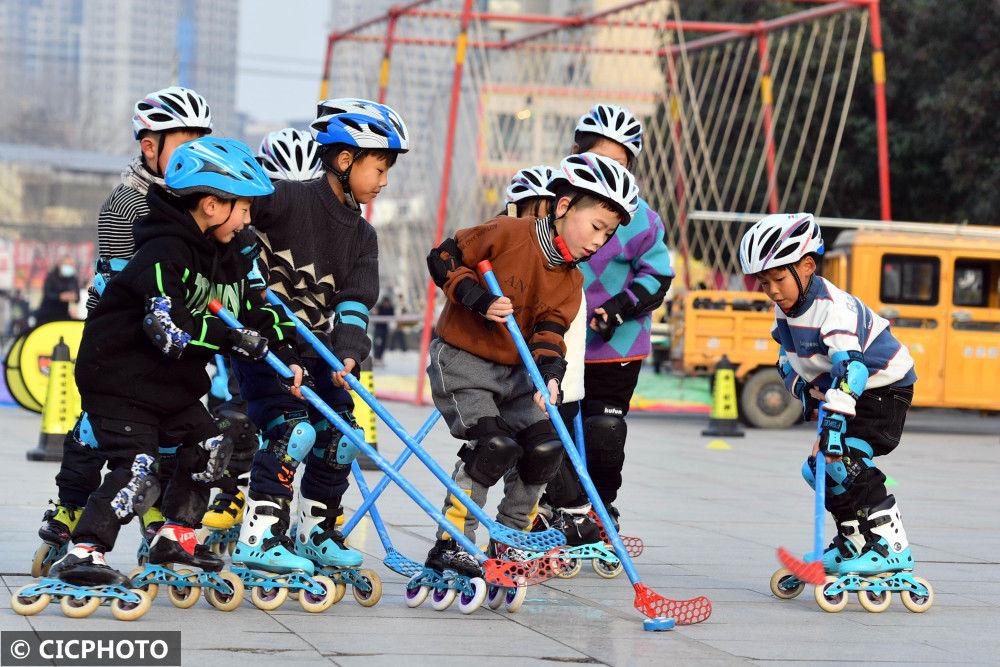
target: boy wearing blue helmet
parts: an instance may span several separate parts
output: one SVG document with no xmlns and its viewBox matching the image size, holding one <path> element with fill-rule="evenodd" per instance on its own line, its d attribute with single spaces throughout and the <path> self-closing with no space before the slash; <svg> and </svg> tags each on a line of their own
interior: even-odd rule
<svg viewBox="0 0 1000 667">
<path fill-rule="evenodd" d="M 315 392 L 361 434 L 352 416 L 353 403 L 343 378 L 369 356 L 368 315 L 379 294 L 378 251 L 375 229 L 361 216 L 360 207 L 371 201 L 388 182 L 387 173 L 400 153 L 408 151 L 408 135 L 402 119 L 390 107 L 362 99 L 333 99 L 320 102 L 312 129 L 325 175 L 306 182 L 276 181 L 274 194 L 255 201 L 252 213 L 261 244 L 266 283 L 344 363 L 344 372 L 334 374 L 312 350 L 303 347 L 303 365 L 315 382 Z M 297 570 L 313 573 L 315 566 L 356 567 L 363 561 L 361 554 L 347 547 L 336 527 L 352 461 L 358 450 L 309 405 L 284 393 L 267 365 L 240 360 L 233 364 L 250 417 L 262 432 L 263 444 L 252 463 L 245 519 L 232 561 L 274 572 Z M 294 476 L 299 463 L 306 463 L 299 496 L 295 544 L 285 535 L 289 527 Z"/>
<path fill-rule="evenodd" d="M 222 474 L 232 445 L 200 401 L 211 385 L 204 366 L 216 352 L 234 353 L 257 359 L 270 349 L 293 364 L 297 358 L 287 338 L 291 324 L 265 305 L 245 284 L 248 265 L 236 244 L 229 245 L 238 231 L 249 222 L 251 199 L 274 190 L 247 147 L 233 139 L 200 138 L 177 147 L 165 170 L 166 190 L 154 184 L 146 194 L 150 213 L 135 227 L 136 254 L 115 280 L 111 281 L 86 323 L 76 364 L 76 380 L 99 450 L 110 468 L 101 486 L 91 493 L 73 534 L 74 548 L 52 568 L 52 574 L 75 585 L 130 585 L 129 579 L 106 564 L 103 553 L 113 547 L 121 525 L 142 514 L 162 491 L 162 510 L 167 520 L 150 546 L 150 563 L 178 563 L 213 571 L 221 570 L 222 560 L 197 546 L 194 530 L 199 526 L 212 481 Z M 174 471 L 162 490 L 152 469 L 159 442 L 180 442 Z M 206 305 L 216 297 L 256 329 L 232 330 L 208 312 Z"/>
</svg>

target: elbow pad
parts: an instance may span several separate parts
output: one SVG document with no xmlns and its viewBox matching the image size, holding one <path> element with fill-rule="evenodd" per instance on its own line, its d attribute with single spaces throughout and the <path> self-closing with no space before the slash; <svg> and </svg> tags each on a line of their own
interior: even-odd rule
<svg viewBox="0 0 1000 667">
<path fill-rule="evenodd" d="M 833 364 L 831 371 L 831 376 L 833 380 L 832 388 L 839 390 L 856 400 L 863 392 L 869 377 L 869 371 L 863 360 L 863 355 L 857 351 L 837 351 L 830 357 Z"/>
<path fill-rule="evenodd" d="M 180 358 L 187 344 L 191 341 L 192 337 L 174 324 L 170 318 L 171 297 L 155 297 L 147 300 L 147 314 L 143 317 L 142 328 L 153 344 L 162 352 L 171 359 L 176 359 Z"/>
<path fill-rule="evenodd" d="M 463 265 L 462 254 L 453 238 L 448 238 L 439 245 L 431 250 L 427 257 L 427 266 L 433 280 L 438 287 L 443 288 L 449 274 Z"/>
</svg>

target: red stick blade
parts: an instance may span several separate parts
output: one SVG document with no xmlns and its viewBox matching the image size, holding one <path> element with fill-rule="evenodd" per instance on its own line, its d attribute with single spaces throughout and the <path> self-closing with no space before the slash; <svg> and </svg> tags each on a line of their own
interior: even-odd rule
<svg viewBox="0 0 1000 667">
<path fill-rule="evenodd" d="M 522 561 L 509 561 L 497 559 L 487 559 L 483 564 L 485 575 L 485 580 L 490 584 L 498 586 L 509 587 L 537 584 L 556 577 L 559 573 L 561 567 L 568 567 L 568 562 L 562 558 L 563 551 L 557 547 L 533 559 Z"/>
<path fill-rule="evenodd" d="M 679 601 L 665 598 L 641 583 L 636 583 L 634 587 L 636 594 L 634 607 L 649 618 L 673 618 L 677 625 L 684 625 L 700 623 L 711 616 L 711 602 L 704 596 L 692 599 Z"/>
<path fill-rule="evenodd" d="M 796 558 L 783 548 L 779 548 L 777 552 L 779 561 L 798 578 L 805 582 L 816 585 L 822 585 L 825 581 L 825 574 L 821 560 L 806 563 Z"/>
<path fill-rule="evenodd" d="M 635 558 L 641 555 L 644 549 L 644 543 L 642 539 L 638 537 L 631 537 L 619 534 L 627 553 L 630 557 Z M 589 513 L 590 518 L 595 521 L 600 529 L 601 538 L 609 547 L 613 552 L 614 548 L 599 518 L 592 509 Z"/>
</svg>

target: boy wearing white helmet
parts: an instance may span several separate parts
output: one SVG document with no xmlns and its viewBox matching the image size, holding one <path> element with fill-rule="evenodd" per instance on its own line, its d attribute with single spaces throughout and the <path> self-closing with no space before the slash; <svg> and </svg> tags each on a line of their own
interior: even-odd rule
<svg viewBox="0 0 1000 667">
<path fill-rule="evenodd" d="M 96 284 L 105 284 L 122 269 L 134 253 L 135 243 L 132 229 L 135 221 L 150 212 L 145 195 L 152 184 L 163 185 L 163 170 L 177 146 L 210 133 L 212 129 L 212 115 L 207 103 L 195 90 L 174 86 L 152 92 L 136 102 L 132 120 L 134 136 L 139 143 L 140 153 L 127 166 L 122 174 L 122 183 L 115 188 L 102 205 L 97 219 L 98 253 Z M 88 496 L 99 485 L 103 459 L 81 439 L 81 428 L 89 433 L 89 424 L 84 413 L 66 437 L 60 469 L 56 477 L 58 500 L 54 508 L 46 511 L 38 534 L 46 543 L 58 548 L 67 542 Z M 97 305 L 100 289 L 93 289 L 86 304 L 89 313 Z M 159 516 L 155 510 L 153 520 L 158 524 Z"/>
<path fill-rule="evenodd" d="M 664 238 L 664 223 L 641 197 L 634 219 L 580 268 L 584 275 L 588 329 L 586 339 L 585 396 L 581 403 L 589 474 L 610 515 L 617 524 L 619 513 L 613 503 L 622 484 L 627 426 L 625 420 L 643 361 L 651 352 L 651 313 L 660 306 L 674 276 Z M 629 169 L 633 168 L 642 148 L 643 129 L 638 119 L 624 107 L 598 103 L 579 119 L 574 136 L 573 151 L 591 151 L 614 160 Z M 583 518 L 591 506 L 570 464 L 566 461 L 548 488 L 541 512 L 545 517 L 549 505 Z M 575 416 L 576 406 L 571 405 L 567 417 Z"/>
<path fill-rule="evenodd" d="M 284 180 L 307 181 L 318 177 L 323 173 L 319 155 L 319 146 L 309 133 L 292 128 L 286 128 L 268 134 L 263 139 L 258 150 L 257 159 L 271 180 Z"/>
<path fill-rule="evenodd" d="M 409 150 L 409 136 L 400 115 L 386 105 L 362 99 L 346 98 L 320 101 L 311 129 L 323 171 L 322 177 L 307 181 L 274 180 L 275 194 L 255 200 L 252 213 L 262 250 L 260 258 L 266 284 L 342 361 L 346 370 L 335 374 L 311 349 L 303 349 L 303 365 L 313 380 L 316 393 L 363 436 L 352 415 L 353 403 L 343 378 L 369 355 L 368 316 L 379 294 L 378 249 L 375 228 L 361 216 L 361 206 L 374 199 L 388 183 L 387 174 L 399 155 Z M 265 364 L 233 359 L 233 367 L 251 419 L 261 431 L 263 443 L 252 459 L 245 519 L 232 560 L 276 573 L 300 569 L 312 574 L 316 566 L 353 568 L 362 564 L 362 554 L 346 546 L 343 535 L 335 528 L 357 448 L 309 404 L 289 394 Z M 301 462 L 305 468 L 301 481 L 294 544 L 287 535 L 296 470 Z"/>
<path fill-rule="evenodd" d="M 638 191 L 631 174 L 616 162 L 591 153 L 566 157 L 545 188 L 554 194 L 553 210 L 544 218 L 501 216 L 482 225 L 460 231 L 429 252 L 427 262 L 432 278 L 448 297 L 436 327 L 438 336 L 431 344 L 428 371 L 434 401 L 455 437 L 468 442 L 460 451 L 453 478 L 477 505 L 484 506 L 488 489 L 508 473 L 497 521 L 508 527 L 523 531 L 547 483 L 562 463 L 563 448 L 513 344 L 501 323 L 515 316 L 555 403 L 566 368 L 564 334 L 581 305 L 583 279 L 576 266 L 599 250 L 631 218 L 638 203 Z M 425 565 L 434 570 L 452 569 L 465 576 L 483 576 L 479 564 L 440 528 Z M 467 537 L 474 540 L 477 522 L 448 494 L 442 511 Z M 496 297 L 487 290 L 476 268 L 481 260 L 489 260 L 508 296 Z M 492 554 L 511 560 L 523 559 L 521 553 L 492 543 Z"/>
<path fill-rule="evenodd" d="M 772 336 L 780 345 L 778 368 L 788 390 L 801 401 L 804 420 L 815 419 L 821 400 L 825 406 L 820 435 L 801 471 L 809 484 L 815 486 L 815 458 L 821 451 L 827 460 L 826 505 L 838 525 L 838 534 L 822 556 L 827 573 L 857 573 L 863 575 L 912 569 L 913 561 L 894 497 L 886 492 L 884 474 L 872 463 L 872 458 L 890 453 L 899 443 L 917 375 L 908 349 L 892 336 L 888 322 L 855 297 L 843 291 L 819 275 L 817 261 L 825 250 L 820 228 L 810 213 L 767 215 L 746 232 L 739 247 L 742 271 L 758 280 L 764 293 L 776 304 Z"/>
</svg>

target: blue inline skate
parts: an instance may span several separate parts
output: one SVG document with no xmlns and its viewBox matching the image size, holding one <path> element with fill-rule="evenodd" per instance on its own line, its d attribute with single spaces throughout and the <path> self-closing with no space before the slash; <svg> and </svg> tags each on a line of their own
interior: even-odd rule
<svg viewBox="0 0 1000 667">
<path fill-rule="evenodd" d="M 310 560 L 327 576 L 343 589 L 351 584 L 355 600 L 364 607 L 374 606 L 380 600 L 382 592 L 381 580 L 375 572 L 368 568 L 358 569 L 364 560 L 362 554 L 346 545 L 345 538 L 336 528 L 337 520 L 343 514 L 340 507 L 329 507 L 323 503 L 300 496 L 298 500 L 298 519 L 295 531 L 295 554 Z"/>
<path fill-rule="evenodd" d="M 623 572 L 623 565 L 611 547 L 602 537 L 601 526 L 592 517 L 590 503 L 576 508 L 549 508 L 541 505 L 531 530 L 536 531 L 551 529 L 557 530 L 566 536 L 566 546 L 559 549 L 562 562 L 557 577 L 565 579 L 569 579 L 578 575 L 582 568 L 585 560 L 589 560 L 595 572 L 603 578 L 615 578 Z"/>
<path fill-rule="evenodd" d="M 933 589 L 927 580 L 912 574 L 914 565 L 907 538 L 894 497 L 890 495 L 875 507 L 863 508 L 859 511 L 859 524 L 864 543 L 858 555 L 839 563 L 837 576 L 828 575 L 824 584 L 815 588 L 815 597 L 820 607 L 827 612 L 839 612 L 847 605 L 848 593 L 856 591 L 860 605 L 869 612 L 878 613 L 890 607 L 893 591 L 898 592 L 904 606 L 911 612 L 920 613 L 927 611 L 933 604 Z"/>
<path fill-rule="evenodd" d="M 856 519 L 838 523 L 838 532 L 822 555 L 824 573 L 828 575 L 839 575 L 841 563 L 854 558 L 861 553 L 865 543 L 865 538 L 860 534 L 859 523 Z M 786 568 L 779 568 L 771 578 L 770 587 L 773 594 L 782 599 L 791 599 L 797 597 L 804 589 L 807 584 Z M 805 562 L 812 562 L 815 558 L 812 552 L 808 552 L 804 557 Z"/>
<path fill-rule="evenodd" d="M 407 606 L 413 608 L 419 606 L 430 596 L 432 608 L 437 611 L 444 611 L 458 598 L 461 613 L 470 614 L 477 610 L 486 598 L 489 589 L 496 588 L 486 584 L 483 568 L 473 556 L 464 550 L 452 539 L 438 539 L 429 552 L 422 572 L 415 575 L 407 582 L 404 598 Z"/>
<path fill-rule="evenodd" d="M 12 595 L 11 606 L 16 613 L 26 616 L 39 613 L 54 599 L 58 599 L 63 613 L 70 618 L 83 618 L 93 613 L 105 601 L 109 601 L 113 616 L 118 619 L 128 621 L 137 619 L 146 613 L 151 605 L 152 598 L 142 591 L 133 589 L 129 578 L 106 563 L 103 553 L 92 544 L 78 543 L 52 567 L 52 574 L 59 578 L 45 578 L 40 583 L 26 585 Z"/>
<path fill-rule="evenodd" d="M 249 588 L 253 604 L 263 610 L 276 610 L 287 598 L 290 591 L 295 591 L 304 610 L 315 613 L 324 611 L 343 597 L 346 588 L 323 575 L 315 575 L 315 567 L 312 561 L 295 553 L 295 547 L 288 535 L 290 499 L 249 491 L 247 498 L 247 505 L 239 540 L 233 553 L 233 572 L 239 576 L 245 587 Z"/>
<path fill-rule="evenodd" d="M 244 584 L 238 575 L 228 571 L 223 571 L 224 561 L 212 553 L 210 548 L 197 542 L 195 531 L 191 528 L 167 522 L 158 531 L 148 550 L 148 562 L 130 573 L 132 586 L 145 591 L 154 599 L 160 586 L 167 586 L 169 599 L 176 607 L 185 609 L 195 605 L 204 588 L 207 601 L 214 607 L 222 611 L 231 611 L 238 607 L 244 596 Z M 178 566 L 188 566 L 183 569 L 174 569 Z"/>
</svg>

